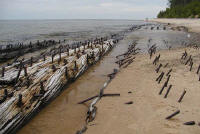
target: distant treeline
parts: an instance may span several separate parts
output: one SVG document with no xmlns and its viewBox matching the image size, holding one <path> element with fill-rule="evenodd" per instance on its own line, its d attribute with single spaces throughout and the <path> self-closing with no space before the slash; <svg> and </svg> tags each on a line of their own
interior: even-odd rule
<svg viewBox="0 0 200 134">
<path fill-rule="evenodd" d="M 170 6 L 163 11 L 160 11 L 157 17 L 160 18 L 200 18 L 200 0 L 168 0 L 168 6 Z"/>
</svg>

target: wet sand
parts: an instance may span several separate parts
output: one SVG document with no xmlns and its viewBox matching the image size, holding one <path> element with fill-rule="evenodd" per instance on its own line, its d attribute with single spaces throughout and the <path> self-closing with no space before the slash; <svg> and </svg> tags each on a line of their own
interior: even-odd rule
<svg viewBox="0 0 200 134">
<path fill-rule="evenodd" d="M 169 45 L 173 45 L 173 47 L 178 47 L 181 41 L 187 38 L 187 34 L 183 32 L 178 32 L 170 30 L 155 30 L 151 31 L 149 27 L 145 27 L 138 31 L 131 33 L 123 40 L 106 56 L 98 63 L 87 71 L 77 80 L 68 87 L 54 100 L 47 106 L 43 109 L 26 125 L 17 133 L 20 134 L 27 134 L 25 133 L 33 134 L 37 133 L 44 134 L 52 134 L 56 133 L 63 134 L 70 133 L 68 134 L 74 133 L 82 128 L 85 122 L 86 113 L 88 109 L 88 105 L 78 105 L 77 102 L 81 101 L 89 97 L 96 95 L 99 91 L 99 90 L 108 79 L 106 75 L 112 72 L 113 69 L 119 67 L 115 63 L 115 56 L 120 54 L 126 51 L 130 43 L 134 40 L 138 40 L 138 44 L 144 53 L 148 49 L 147 44 L 147 40 L 151 38 L 153 39 L 152 44 L 157 43 L 158 45 L 158 49 L 167 49 L 163 41 L 164 39 L 169 41 Z"/>
<path fill-rule="evenodd" d="M 160 133 L 165 134 L 199 134 L 200 130 L 200 126 L 196 125 L 200 122 L 200 109 L 199 111 L 200 103 L 199 104 L 200 93 L 199 86 L 200 82 L 198 81 L 199 77 L 196 73 L 199 63 L 199 50 L 191 48 L 178 48 L 171 50 L 162 50 L 156 53 L 150 61 L 148 54 L 143 54 L 137 55 L 135 61 L 127 68 L 120 71 L 112 82 L 108 86 L 103 93 L 121 93 L 120 97 L 106 97 L 100 100 L 96 105 L 98 109 L 96 119 L 88 125 L 88 129 L 85 134 L 113 134 L 117 133 L 122 134 L 156 134 Z M 170 68 L 174 69 L 171 73 L 171 78 L 168 85 L 172 84 L 172 88 L 167 98 L 164 98 L 167 88 L 164 90 L 162 95 L 157 95 L 167 78 L 165 75 L 160 85 L 155 81 L 162 71 L 166 74 Z M 192 55 L 194 63 L 193 69 L 190 73 L 189 66 L 184 66 L 185 60 L 180 60 L 182 53 L 187 50 L 188 54 Z M 179 109 L 181 113 L 170 120 L 165 120 L 165 118 L 174 112 Z M 160 63 L 156 66 L 152 65 L 153 59 L 159 54 L 161 54 Z M 157 74 L 155 70 L 161 62 L 164 66 L 166 63 L 170 63 L 166 68 L 162 68 Z M 185 122 L 195 120 L 197 124 L 193 126 L 188 126 L 182 124 Z M 185 88 L 187 92 L 181 103 L 177 102 Z M 125 102 L 133 101 L 133 105 L 126 105 Z"/>
</svg>

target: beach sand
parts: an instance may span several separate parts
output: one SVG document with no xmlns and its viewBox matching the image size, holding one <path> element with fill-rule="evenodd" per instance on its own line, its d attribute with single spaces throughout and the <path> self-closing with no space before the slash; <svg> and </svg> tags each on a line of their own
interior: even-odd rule
<svg viewBox="0 0 200 134">
<path fill-rule="evenodd" d="M 200 31 L 200 19 L 152 19 L 151 21 L 163 23 L 169 23 L 173 25 L 171 26 L 183 26 L 188 28 L 189 32 L 195 32 L 199 33 Z"/>
<path fill-rule="evenodd" d="M 200 57 L 199 50 L 192 48 L 178 48 L 171 50 L 162 50 L 156 53 L 150 61 L 149 54 L 141 54 L 137 55 L 135 61 L 125 69 L 121 69 L 117 75 L 107 87 L 104 93 L 120 93 L 121 97 L 103 97 L 96 105 L 98 109 L 96 117 L 94 121 L 88 124 L 88 128 L 85 134 L 200 134 L 200 127 L 198 124 L 200 121 L 200 90 L 199 88 L 200 82 L 198 81 L 199 77 L 196 73 L 198 67 L 200 63 L 199 61 Z M 166 74 L 160 84 L 155 81 L 162 71 L 166 73 L 172 68 L 173 70 L 169 82 L 168 87 L 164 89 L 163 94 L 159 95 L 160 90 L 167 78 Z M 185 65 L 186 60 L 180 60 L 182 53 L 187 50 L 188 54 L 192 55 L 194 64 L 191 72 L 189 71 L 190 67 Z M 180 114 L 167 121 L 165 118 L 175 112 L 176 110 L 180 110 Z M 152 64 L 153 60 L 158 54 L 161 54 L 160 61 L 156 66 Z M 164 66 L 166 63 L 170 63 L 166 68 L 162 67 L 158 74 L 155 70 L 161 62 Z M 181 103 L 177 102 L 185 88 L 187 92 Z M 196 125 L 192 126 L 187 126 L 182 124 L 189 121 L 195 121 Z M 170 84 L 172 85 L 172 87 L 167 98 L 163 98 Z M 133 104 L 129 105 L 125 104 L 125 103 L 133 100 Z"/>
</svg>

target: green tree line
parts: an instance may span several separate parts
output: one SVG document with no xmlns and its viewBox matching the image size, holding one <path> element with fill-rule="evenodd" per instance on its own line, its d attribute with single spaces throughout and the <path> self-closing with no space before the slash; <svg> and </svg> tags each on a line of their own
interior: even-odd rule
<svg viewBox="0 0 200 134">
<path fill-rule="evenodd" d="M 160 18 L 193 18 L 197 17 L 200 18 L 200 0 L 168 0 L 168 5 L 169 7 L 165 9 L 167 10 L 161 11 L 160 11 L 157 17 Z"/>
</svg>

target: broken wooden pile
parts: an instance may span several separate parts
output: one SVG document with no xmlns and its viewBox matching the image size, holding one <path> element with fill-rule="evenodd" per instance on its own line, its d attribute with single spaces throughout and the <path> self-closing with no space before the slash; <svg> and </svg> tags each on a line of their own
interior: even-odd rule
<svg viewBox="0 0 200 134">
<path fill-rule="evenodd" d="M 69 49 L 65 52 L 59 51 L 51 56 L 47 56 L 39 59 L 36 63 L 31 62 L 26 64 L 21 61 L 20 63 L 10 66 L 2 67 L 1 71 L 0 82 L 0 133 L 2 134 L 14 132 L 20 127 L 29 119 L 31 118 L 33 114 L 37 111 L 42 108 L 42 106 L 58 95 L 64 85 L 74 80 L 84 72 L 88 67 L 96 62 L 110 50 L 113 48 L 114 44 L 118 42 L 118 40 L 101 38 L 93 42 L 89 42 L 83 46 L 80 46 L 73 49 Z M 62 48 L 59 49 L 62 50 Z"/>
<path fill-rule="evenodd" d="M 131 45 L 129 45 L 128 51 L 124 53 L 117 56 L 115 57 L 119 60 L 114 63 L 120 64 L 119 65 L 119 67 L 121 67 L 125 68 L 132 63 L 133 63 L 133 62 L 135 58 L 134 56 L 140 52 L 137 52 L 141 49 L 137 48 L 136 49 L 137 42 L 134 41 Z"/>
</svg>

